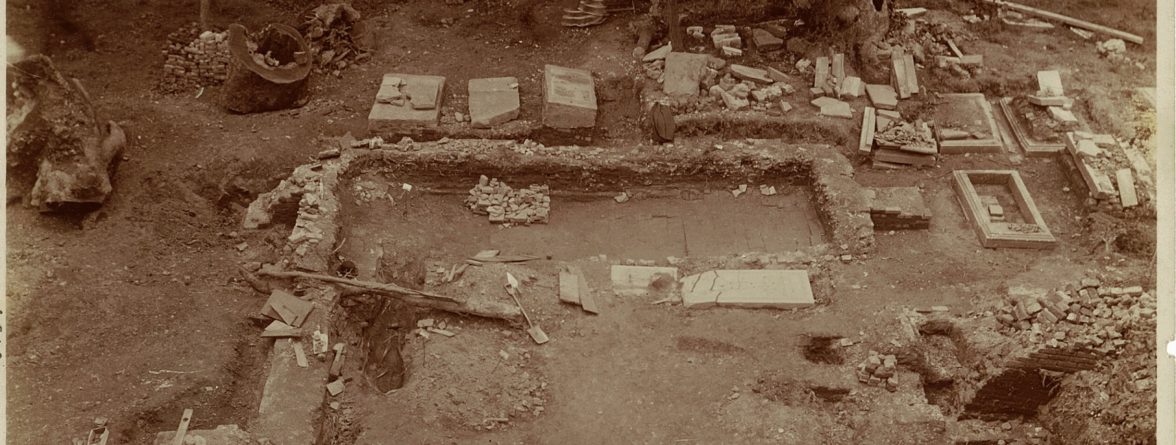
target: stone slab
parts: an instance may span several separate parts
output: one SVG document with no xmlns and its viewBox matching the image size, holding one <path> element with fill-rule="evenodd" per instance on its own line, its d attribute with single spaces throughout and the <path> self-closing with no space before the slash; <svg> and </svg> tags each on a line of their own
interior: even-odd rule
<svg viewBox="0 0 1176 445">
<path fill-rule="evenodd" d="M 771 67 L 767 67 L 765 70 L 770 78 L 776 82 L 787 82 L 790 80 L 788 76 L 782 72 Z"/>
<path fill-rule="evenodd" d="M 632 266 L 620 265 L 613 265 L 610 271 L 611 281 L 613 285 L 613 289 L 618 295 L 633 296 L 646 295 L 650 290 L 650 285 L 661 276 L 666 276 L 674 282 L 678 282 L 678 269 L 673 267 Z"/>
<path fill-rule="evenodd" d="M 731 64 L 729 67 L 731 74 L 735 77 L 742 80 L 747 80 L 764 84 L 769 84 L 773 83 L 766 70 L 755 68 L 737 64 Z"/>
<path fill-rule="evenodd" d="M 856 98 L 866 93 L 865 92 L 865 85 L 859 77 L 853 76 L 848 76 L 839 85 L 839 95 L 844 96 L 848 96 Z"/>
<path fill-rule="evenodd" d="M 498 77 L 495 78 L 470 79 L 468 83 L 469 111 L 472 126 L 476 128 L 489 128 L 515 119 L 519 116 L 520 102 L 517 77 Z"/>
<path fill-rule="evenodd" d="M 559 300 L 564 303 L 580 305 L 579 284 L 578 279 L 575 274 L 568 270 L 561 270 L 559 273 Z"/>
<path fill-rule="evenodd" d="M 663 92 L 671 96 L 697 96 L 700 89 L 699 85 L 705 74 L 707 69 L 708 56 L 704 54 L 699 54 L 679 52 L 671 52 L 666 56 L 663 74 Z"/>
<path fill-rule="evenodd" d="M 815 62 L 813 88 L 820 88 L 824 89 L 828 81 L 828 79 L 831 73 L 831 62 L 829 58 L 823 56 L 817 58 Z"/>
<path fill-rule="evenodd" d="M 809 307 L 815 304 L 807 270 L 715 270 L 682 278 L 683 305 L 692 308 L 703 308 L 717 305 L 746 308 L 788 308 Z"/>
<path fill-rule="evenodd" d="M 1139 203 L 1134 183 L 1134 179 L 1130 168 L 1116 170 L 1116 180 L 1122 207 L 1132 207 L 1138 205 Z"/>
<path fill-rule="evenodd" d="M 1051 106 L 1048 110 L 1052 118 L 1057 121 L 1064 123 L 1077 123 L 1077 118 L 1071 111 L 1063 109 L 1059 107 L 1055 107 Z"/>
<path fill-rule="evenodd" d="M 897 108 L 898 96 L 894 88 L 888 85 L 868 84 L 864 87 L 868 96 L 875 107 L 884 110 L 893 110 Z"/>
<path fill-rule="evenodd" d="M 643 62 L 651 62 L 664 59 L 672 50 L 672 44 L 667 44 L 646 54 L 642 59 Z"/>
<path fill-rule="evenodd" d="M 1040 106 L 1055 107 L 1061 107 L 1064 109 L 1072 107 L 1072 99 L 1061 96 L 1051 96 L 1028 95 L 1027 98 L 1030 103 Z"/>
<path fill-rule="evenodd" d="M 255 443 L 247 432 L 241 429 L 236 425 L 219 425 L 215 429 L 207 430 L 191 430 L 187 431 L 183 439 L 183 444 L 196 443 L 201 443 L 209 445 L 251 445 Z M 171 445 L 175 443 L 175 436 L 178 431 L 166 431 L 157 433 L 153 445 Z"/>
<path fill-rule="evenodd" d="M 841 85 L 845 78 L 846 77 L 845 68 L 844 54 L 839 53 L 833 55 L 831 62 L 831 76 L 837 81 L 837 85 Z"/>
<path fill-rule="evenodd" d="M 858 152 L 867 155 L 872 152 L 873 146 L 874 134 L 876 130 L 876 109 L 872 107 L 864 107 L 862 126 L 859 137 Z"/>
<path fill-rule="evenodd" d="M 383 79 L 398 78 L 404 82 L 403 86 L 397 87 L 389 83 L 382 82 L 376 97 L 388 97 L 396 95 L 392 90 L 398 88 L 404 94 L 416 100 L 406 101 L 399 105 L 375 101 L 368 116 L 368 129 L 371 134 L 376 135 L 407 130 L 432 129 L 438 127 L 439 123 L 441 98 L 444 91 L 445 78 L 438 76 L 428 76 L 390 73 L 384 75 Z M 415 107 L 427 106 L 433 104 L 429 110 Z"/>
<path fill-rule="evenodd" d="M 770 51 L 782 48 L 785 41 L 766 30 L 757 28 L 752 30 L 752 41 L 758 51 Z"/>
<path fill-rule="evenodd" d="M 594 81 L 589 71 L 552 65 L 545 65 L 544 74 L 544 97 L 543 124 L 548 127 L 561 129 L 588 128 L 595 126 L 597 110 L 597 99 L 594 86 Z"/>
<path fill-rule="evenodd" d="M 1037 76 L 1039 87 L 1038 95 L 1043 96 L 1065 96 L 1059 72 L 1055 70 L 1050 70 L 1048 71 L 1038 71 Z"/>
</svg>

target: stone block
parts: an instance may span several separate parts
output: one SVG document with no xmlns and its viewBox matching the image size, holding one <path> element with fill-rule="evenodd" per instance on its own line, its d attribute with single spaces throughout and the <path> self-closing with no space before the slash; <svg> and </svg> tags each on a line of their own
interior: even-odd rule
<svg viewBox="0 0 1176 445">
<path fill-rule="evenodd" d="M 382 133 L 394 133 L 399 131 L 435 128 L 439 123 L 441 97 L 444 90 L 445 77 L 401 74 L 384 74 L 384 80 L 389 81 L 395 78 L 403 80 L 402 86 L 395 86 L 390 82 L 382 82 L 377 98 L 394 96 L 400 93 L 409 98 L 397 104 L 383 103 L 377 99 L 373 105 L 368 118 L 369 132 L 376 136 Z M 432 108 L 419 108 L 429 106 Z"/>
<path fill-rule="evenodd" d="M 868 84 L 865 87 L 866 92 L 875 107 L 884 110 L 893 110 L 897 108 L 898 98 L 897 94 L 893 87 L 888 85 Z"/>
<path fill-rule="evenodd" d="M 678 280 L 678 269 L 673 267 L 630 266 L 622 265 L 612 265 L 610 273 L 613 290 L 619 295 L 632 296 L 645 295 L 656 285 L 675 284 Z"/>
<path fill-rule="evenodd" d="M 1063 109 L 1059 107 L 1049 107 L 1048 109 L 1052 118 L 1057 121 L 1064 123 L 1069 124 L 1077 123 L 1077 119 L 1075 115 L 1070 111 Z"/>
<path fill-rule="evenodd" d="M 745 65 L 731 64 L 729 67 L 731 74 L 735 77 L 742 80 L 747 80 L 764 84 L 770 84 L 774 82 L 768 75 L 766 70 L 744 66 Z"/>
<path fill-rule="evenodd" d="M 1116 181 L 1122 206 L 1126 208 L 1132 207 L 1139 204 L 1136 190 L 1134 184 L 1134 179 L 1130 169 L 1124 168 L 1116 171 Z"/>
<path fill-rule="evenodd" d="M 852 118 L 852 108 L 848 103 L 829 97 L 821 97 L 812 101 L 812 104 L 820 108 L 820 114 L 825 116 L 847 118 Z"/>
<path fill-rule="evenodd" d="M 789 77 L 782 72 L 771 67 L 767 67 L 765 70 L 770 78 L 776 82 L 789 82 Z"/>
<path fill-rule="evenodd" d="M 1030 95 L 1026 97 L 1030 103 L 1038 106 L 1057 107 L 1061 107 L 1064 109 L 1068 109 L 1072 107 L 1072 99 L 1061 96 L 1050 96 Z"/>
<path fill-rule="evenodd" d="M 1037 76 L 1039 87 L 1038 95 L 1043 96 L 1065 96 L 1060 77 L 1060 73 L 1054 69 L 1049 71 L 1038 71 Z"/>
<path fill-rule="evenodd" d="M 185 444 L 196 443 L 202 443 L 212 445 L 251 445 L 255 443 L 252 439 L 249 433 L 241 429 L 236 425 L 219 425 L 215 429 L 207 430 L 188 430 L 181 442 Z M 157 433 L 153 445 L 171 445 L 175 443 L 175 437 L 178 431 L 166 431 Z"/>
<path fill-rule="evenodd" d="M 749 308 L 791 308 L 812 306 L 814 301 L 807 271 L 803 270 L 715 270 L 682 278 L 682 293 L 684 306 L 694 308 L 707 307 L 716 305 Z"/>
<path fill-rule="evenodd" d="M 752 30 L 752 41 L 757 50 L 762 51 L 771 51 L 779 49 L 783 47 L 785 41 L 766 30 L 757 28 Z"/>
<path fill-rule="evenodd" d="M 597 102 L 593 79 L 589 71 L 550 65 L 546 65 L 544 71 L 544 97 L 543 124 L 548 127 L 562 129 L 587 128 L 596 126 Z"/>
<path fill-rule="evenodd" d="M 651 62 L 664 59 L 672 50 L 672 44 L 667 44 L 646 54 L 642 59 L 643 62 Z"/>
<path fill-rule="evenodd" d="M 865 85 L 859 77 L 854 76 L 850 76 L 845 78 L 843 82 L 839 86 L 839 94 L 843 96 L 859 97 L 865 93 Z"/>
<path fill-rule="evenodd" d="M 664 73 L 663 92 L 671 96 L 693 96 L 699 93 L 699 85 L 706 72 L 708 63 L 708 56 L 704 54 L 698 54 L 678 52 L 672 52 L 666 55 Z"/>
<path fill-rule="evenodd" d="M 729 57 L 733 57 L 742 56 L 742 50 L 738 48 L 728 46 L 724 46 L 721 51 L 723 55 Z"/>
<path fill-rule="evenodd" d="M 712 43 L 716 49 L 731 48 L 742 49 L 742 42 L 741 38 L 733 25 L 719 25 L 712 31 L 711 35 Z"/>
<path fill-rule="evenodd" d="M 516 119 L 519 115 L 520 103 L 517 77 L 499 77 L 496 78 L 471 79 L 468 84 L 469 104 L 469 113 L 471 120 L 471 125 L 477 128 L 487 128 Z"/>
</svg>

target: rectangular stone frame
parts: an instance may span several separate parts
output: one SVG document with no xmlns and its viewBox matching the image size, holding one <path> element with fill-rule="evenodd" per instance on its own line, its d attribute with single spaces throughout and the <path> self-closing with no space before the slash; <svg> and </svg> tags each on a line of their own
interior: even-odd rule
<svg viewBox="0 0 1176 445">
<path fill-rule="evenodd" d="M 985 139 L 953 140 L 939 140 L 939 150 L 941 154 L 988 153 L 999 153 L 1005 150 L 1000 138 L 1000 131 L 994 116 L 992 108 L 982 93 L 957 93 L 955 94 L 943 94 L 942 97 L 946 99 L 960 99 L 975 102 L 983 114 L 983 120 L 987 124 L 990 137 Z"/>
<path fill-rule="evenodd" d="M 1000 105 L 1005 118 L 1013 132 L 1016 140 L 1025 152 L 1027 156 L 1033 157 L 1038 156 L 1050 156 L 1058 153 L 1065 149 L 1065 143 L 1043 143 L 1034 141 L 1030 139 L 1012 110 L 1011 105 L 1012 98 L 1006 97 L 1000 100 Z"/>
<path fill-rule="evenodd" d="M 1048 249 L 1056 245 L 1057 241 L 1050 232 L 1018 172 L 1014 170 L 953 170 L 953 186 L 965 215 L 979 238 L 981 245 L 987 248 L 1015 248 Z M 975 188 L 973 179 L 982 180 L 986 184 L 999 184 L 1002 177 L 1017 203 L 1019 212 L 1025 216 L 1040 230 L 1036 233 L 1020 233 L 1001 229 L 1006 223 L 993 223 L 988 221 L 987 212 Z"/>
</svg>

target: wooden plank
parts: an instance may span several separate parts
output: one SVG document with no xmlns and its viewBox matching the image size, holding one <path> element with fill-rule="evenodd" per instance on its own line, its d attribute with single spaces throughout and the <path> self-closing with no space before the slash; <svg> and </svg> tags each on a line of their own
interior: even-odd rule
<svg viewBox="0 0 1176 445">
<path fill-rule="evenodd" d="M 902 47 L 894 47 L 891 51 L 891 81 L 898 95 L 899 99 L 906 99 L 910 97 L 909 83 L 906 79 L 906 71 L 904 52 Z"/>
<path fill-rule="evenodd" d="M 904 74 L 907 80 L 908 88 L 911 95 L 919 94 L 920 90 L 917 74 L 915 62 L 912 54 L 906 54 L 904 57 Z"/>
<path fill-rule="evenodd" d="M 1134 184 L 1134 179 L 1130 169 L 1124 168 L 1116 171 L 1116 178 L 1122 206 L 1126 208 L 1138 205 L 1139 203 Z"/>
<path fill-rule="evenodd" d="M 871 153 L 873 144 L 876 121 L 876 110 L 872 107 L 865 107 L 863 114 L 862 128 L 861 130 L 858 149 L 860 154 L 868 155 Z"/>
<path fill-rule="evenodd" d="M 1137 44 L 1143 44 L 1143 38 L 1140 36 L 1078 19 L 1047 11 L 1011 2 L 999 0 L 990 0 L 995 4 L 1027 14 L 1060 22 L 1073 26 L 1104 34 Z"/>
<path fill-rule="evenodd" d="M 295 340 L 293 343 L 293 347 L 296 359 L 297 365 L 301 368 L 308 368 L 308 362 L 304 347 L 301 341 Z"/>
<path fill-rule="evenodd" d="M 832 62 L 832 75 L 839 87 L 846 78 L 844 62 L 844 54 L 839 53 L 833 55 Z"/>
<path fill-rule="evenodd" d="M 172 444 L 175 445 L 183 445 L 193 414 L 193 409 L 184 409 L 176 434 L 173 439 Z"/>
</svg>

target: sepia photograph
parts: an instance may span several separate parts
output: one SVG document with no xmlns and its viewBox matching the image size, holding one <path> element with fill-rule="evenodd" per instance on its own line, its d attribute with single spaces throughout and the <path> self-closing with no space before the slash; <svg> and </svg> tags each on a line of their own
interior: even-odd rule
<svg viewBox="0 0 1176 445">
<path fill-rule="evenodd" d="M 1160 0 L 49 0 L 6 0 L 4 269 L 0 349 L 0 443 L 90 445 L 614 444 L 1147 445 L 1176 443 L 1174 347 L 1174 91 L 1176 5 Z"/>
</svg>

